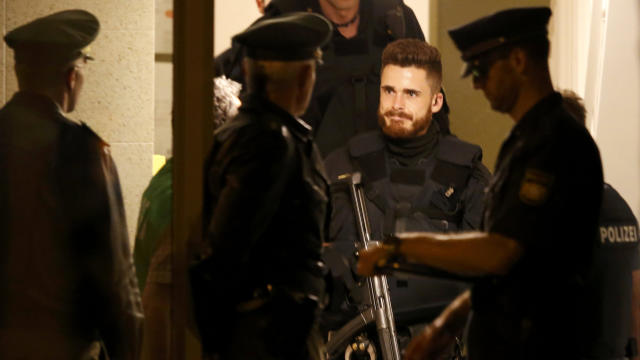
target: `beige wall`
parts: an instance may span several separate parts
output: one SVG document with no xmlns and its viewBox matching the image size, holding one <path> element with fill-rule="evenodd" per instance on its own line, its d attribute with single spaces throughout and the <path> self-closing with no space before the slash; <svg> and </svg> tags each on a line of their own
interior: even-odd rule
<svg viewBox="0 0 640 360">
<path fill-rule="evenodd" d="M 88 10 L 97 16 L 101 23 L 101 31 L 91 47 L 92 55 L 97 59 L 88 66 L 83 90 L 77 110 L 67 116 L 73 119 L 84 121 L 111 145 L 111 150 L 118 168 L 122 185 L 131 243 L 133 239 L 141 195 L 151 176 L 153 144 L 154 78 L 154 0 L 0 0 L 0 26 L 5 32 L 38 17 L 62 10 L 77 8 Z M 13 69 L 13 53 L 3 44 L 2 49 L 3 53 L 0 74 L 3 86 L 0 86 L 0 100 L 4 103 L 18 89 Z"/>
</svg>

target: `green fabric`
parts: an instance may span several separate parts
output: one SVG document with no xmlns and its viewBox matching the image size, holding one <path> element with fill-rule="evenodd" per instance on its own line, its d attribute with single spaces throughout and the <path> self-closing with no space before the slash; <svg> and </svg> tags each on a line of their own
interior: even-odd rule
<svg viewBox="0 0 640 360">
<path fill-rule="evenodd" d="M 146 282 L 150 264 L 154 254 L 158 248 L 159 242 L 165 232 L 170 230 L 170 226 L 172 219 L 172 157 L 166 163 L 151 180 L 142 197 L 138 221 L 133 257 L 141 293 L 143 292 Z"/>
</svg>

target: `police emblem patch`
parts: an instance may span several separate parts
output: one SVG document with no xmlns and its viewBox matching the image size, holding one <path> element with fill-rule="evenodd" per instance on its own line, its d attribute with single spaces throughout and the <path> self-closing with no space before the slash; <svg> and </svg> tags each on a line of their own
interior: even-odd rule
<svg viewBox="0 0 640 360">
<path fill-rule="evenodd" d="M 545 172 L 535 169 L 527 169 L 522 181 L 519 193 L 519 197 L 522 202 L 528 205 L 537 206 L 544 204 L 547 199 L 554 180 L 554 176 Z"/>
</svg>

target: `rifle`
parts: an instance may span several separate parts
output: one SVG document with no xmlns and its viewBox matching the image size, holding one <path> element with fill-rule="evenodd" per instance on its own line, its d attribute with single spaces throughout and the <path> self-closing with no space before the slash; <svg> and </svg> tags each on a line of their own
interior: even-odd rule
<svg viewBox="0 0 640 360">
<path fill-rule="evenodd" d="M 327 351 L 331 359 L 344 350 L 348 357 L 353 350 L 348 347 L 353 338 L 369 324 L 375 322 L 383 360 L 400 360 L 400 355 L 394 318 L 386 275 L 377 275 L 366 279 L 368 302 L 368 308 L 333 334 L 327 344 Z M 366 249 L 378 243 L 371 240 L 371 232 L 361 180 L 361 174 L 357 172 L 352 174 L 344 174 L 339 177 L 339 184 L 348 188 L 351 198 L 360 241 L 355 245 L 358 250 Z M 360 351 L 366 351 L 370 353 L 370 359 L 376 359 L 372 356 L 373 347 L 365 340 L 358 340 Z M 355 343 L 351 345 L 358 347 Z"/>
</svg>

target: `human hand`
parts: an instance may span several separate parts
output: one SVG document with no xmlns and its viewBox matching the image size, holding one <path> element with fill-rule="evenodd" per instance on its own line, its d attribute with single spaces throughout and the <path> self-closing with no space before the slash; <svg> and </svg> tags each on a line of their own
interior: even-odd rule
<svg viewBox="0 0 640 360">
<path fill-rule="evenodd" d="M 456 338 L 441 327 L 429 324 L 420 334 L 413 338 L 405 350 L 404 359 L 407 360 L 421 360 L 425 359 L 434 360 L 445 360 L 450 358 L 455 344 Z"/>
<path fill-rule="evenodd" d="M 385 265 L 388 259 L 391 255 L 393 251 L 387 246 L 383 245 L 377 245 L 364 250 L 360 251 L 357 269 L 358 274 L 365 276 L 370 276 L 375 274 L 377 269 Z"/>
</svg>

